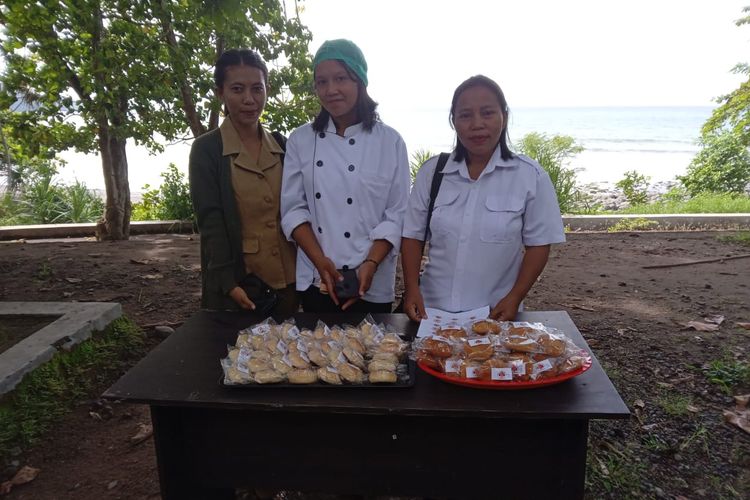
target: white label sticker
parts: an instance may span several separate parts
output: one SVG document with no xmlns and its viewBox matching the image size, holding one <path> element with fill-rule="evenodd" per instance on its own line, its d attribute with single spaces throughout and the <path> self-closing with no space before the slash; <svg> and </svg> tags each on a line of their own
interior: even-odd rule
<svg viewBox="0 0 750 500">
<path fill-rule="evenodd" d="M 326 336 L 327 337 L 331 335 L 331 331 L 329 327 L 326 325 L 324 325 L 324 332 L 323 330 L 324 336 Z"/>
<path fill-rule="evenodd" d="M 279 340 L 276 345 L 277 350 L 281 353 L 284 354 L 287 352 L 287 347 L 285 343 L 281 340 Z"/>
<path fill-rule="evenodd" d="M 325 368 L 327 369 L 327 371 L 331 373 L 337 374 L 339 373 L 337 369 L 334 367 L 329 366 Z"/>
<path fill-rule="evenodd" d="M 507 381 L 512 380 L 513 374 L 511 368 L 491 368 L 491 379 L 494 380 Z"/>
<path fill-rule="evenodd" d="M 479 367 L 471 366 L 467 366 L 466 369 L 466 378 L 472 379 L 477 378 L 478 378 L 478 375 Z"/>
<path fill-rule="evenodd" d="M 448 343 L 450 342 L 448 338 L 438 335 L 431 335 L 432 339 L 439 341 Z"/>
<path fill-rule="evenodd" d="M 533 365 L 533 375 L 535 375 L 551 369 L 553 368 L 552 364 L 549 359 L 545 359 L 545 360 L 538 362 Z"/>
<path fill-rule="evenodd" d="M 293 365 L 289 358 L 288 359 L 288 355 L 285 355 L 282 359 L 282 361 L 290 367 L 294 366 Z"/>
<path fill-rule="evenodd" d="M 511 364 L 512 373 L 518 376 L 522 376 L 526 374 L 525 365 L 522 360 L 513 360 Z"/>
<path fill-rule="evenodd" d="M 247 363 L 251 356 L 251 352 L 248 348 L 242 347 L 239 352 L 238 354 L 237 363 L 240 364 L 247 364 Z"/>
<path fill-rule="evenodd" d="M 461 360 L 455 359 L 448 359 L 445 363 L 445 372 L 448 373 L 459 373 L 460 371 Z"/>
<path fill-rule="evenodd" d="M 310 360 L 306 353 L 302 351 L 300 351 L 299 354 L 302 359 L 307 363 L 311 362 L 310 361 Z"/>
<path fill-rule="evenodd" d="M 480 338 L 482 339 L 472 339 L 468 340 L 468 344 L 473 347 L 477 346 L 478 345 L 490 345 L 491 343 L 490 339 L 484 338 Z"/>
<path fill-rule="evenodd" d="M 340 352 L 337 359 L 340 363 L 344 363 L 348 361 L 342 352 Z"/>
<path fill-rule="evenodd" d="M 339 348 L 339 344 L 337 342 L 333 341 L 328 341 L 328 345 L 331 349 L 335 349 Z"/>
<path fill-rule="evenodd" d="M 264 335 L 270 332 L 271 330 L 270 326 L 266 323 L 262 324 L 259 324 L 252 328 L 252 333 L 255 335 Z"/>
<path fill-rule="evenodd" d="M 300 333 L 299 328 L 298 330 L 297 326 L 294 326 L 287 331 L 287 336 L 291 339 L 296 339 L 299 337 Z"/>
<path fill-rule="evenodd" d="M 305 353 L 309 352 L 307 346 L 304 342 L 298 341 L 297 342 L 297 348 L 299 352 Z"/>
<path fill-rule="evenodd" d="M 237 366 L 237 370 L 243 373 L 248 374 L 249 374 L 249 369 L 246 364 L 242 363 L 238 363 Z"/>
<path fill-rule="evenodd" d="M 379 344 L 384 338 L 385 337 L 383 333 L 381 332 L 379 333 L 373 337 L 373 341 L 375 344 Z"/>
</svg>

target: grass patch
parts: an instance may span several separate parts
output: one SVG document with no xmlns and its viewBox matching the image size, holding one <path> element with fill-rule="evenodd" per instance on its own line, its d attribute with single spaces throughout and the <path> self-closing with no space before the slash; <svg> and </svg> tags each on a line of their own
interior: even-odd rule
<svg viewBox="0 0 750 500">
<path fill-rule="evenodd" d="M 604 214 L 610 213 L 627 214 L 689 214 L 712 213 L 750 213 L 750 196 L 726 193 L 703 193 L 687 200 L 667 200 L 624 208 L 614 212 L 600 212 Z"/>
<path fill-rule="evenodd" d="M 732 243 L 738 244 L 746 246 L 750 246 L 750 231 L 743 231 L 732 235 L 719 236 L 718 239 L 723 242 Z"/>
<path fill-rule="evenodd" d="M 78 403 L 101 390 L 102 385 L 111 383 L 113 379 L 145 354 L 145 337 L 137 325 L 125 317 L 121 317 L 108 326 L 103 332 L 98 332 L 68 352 L 60 351 L 49 361 L 25 376 L 21 383 L 12 391 L 0 398 L 0 459 L 7 460 L 14 448 L 24 449 L 35 443 L 51 426 L 58 418 L 67 413 Z"/>
<path fill-rule="evenodd" d="M 622 219 L 615 224 L 607 228 L 607 232 L 638 231 L 650 230 L 659 225 L 658 222 L 644 218 L 636 218 L 634 219 Z"/>
<path fill-rule="evenodd" d="M 738 387 L 745 387 L 750 385 L 750 363 L 732 359 L 729 357 L 724 358 L 726 359 L 710 361 L 707 366 L 702 369 L 709 382 L 719 386 L 726 394 L 731 395 L 734 389 Z"/>
<path fill-rule="evenodd" d="M 644 464 L 638 461 L 626 450 L 617 452 L 600 449 L 594 450 L 592 446 L 589 446 L 587 461 L 586 480 L 586 489 L 589 494 L 596 491 L 600 492 L 605 491 L 614 498 L 629 499 L 635 499 L 644 498 L 644 492 L 641 487 L 643 477 L 646 472 Z"/>
<path fill-rule="evenodd" d="M 688 406 L 692 403 L 692 399 L 688 396 L 677 393 L 671 392 L 660 395 L 656 400 L 656 402 L 669 416 L 680 416 L 688 414 Z"/>
</svg>

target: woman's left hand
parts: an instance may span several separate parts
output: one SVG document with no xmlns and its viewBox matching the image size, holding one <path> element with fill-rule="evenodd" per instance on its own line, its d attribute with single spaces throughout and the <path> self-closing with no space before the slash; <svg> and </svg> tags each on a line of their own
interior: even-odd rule
<svg viewBox="0 0 750 500">
<path fill-rule="evenodd" d="M 365 294 L 369 289 L 372 283 L 372 278 L 377 270 L 377 266 L 374 262 L 367 260 L 360 265 L 357 270 L 358 278 L 360 284 L 358 293 L 359 297 L 354 297 L 346 301 L 342 306 L 342 310 L 345 310 L 365 295 Z"/>
<path fill-rule="evenodd" d="M 504 297 L 494 306 L 490 312 L 490 318 L 495 320 L 504 321 L 510 321 L 514 320 L 519 308 L 521 301 L 514 296 L 510 294 Z"/>
</svg>

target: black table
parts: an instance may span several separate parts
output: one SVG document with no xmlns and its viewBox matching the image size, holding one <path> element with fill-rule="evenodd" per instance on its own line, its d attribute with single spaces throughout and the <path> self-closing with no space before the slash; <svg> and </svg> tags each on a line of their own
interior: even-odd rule
<svg viewBox="0 0 750 500">
<path fill-rule="evenodd" d="M 556 386 L 520 391 L 482 390 L 449 385 L 418 370 L 414 388 L 280 388 L 234 389 L 221 386 L 220 358 L 226 356 L 227 345 L 235 343 L 237 331 L 258 320 L 247 313 L 209 312 L 201 310 L 105 392 L 105 398 L 150 404 L 163 499 L 210 498 L 231 498 L 235 487 L 384 495 L 402 495 L 444 498 L 577 498 L 583 497 L 589 419 L 628 418 L 628 409 L 594 357 L 592 368 L 582 375 Z M 539 321 L 564 331 L 577 345 L 590 350 L 566 312 L 526 312 L 518 320 Z M 317 316 L 298 314 L 297 325 L 312 327 L 318 318 L 331 324 L 358 323 L 364 315 Z M 374 315 L 377 321 L 384 321 L 413 336 L 417 327 L 403 315 Z"/>
</svg>

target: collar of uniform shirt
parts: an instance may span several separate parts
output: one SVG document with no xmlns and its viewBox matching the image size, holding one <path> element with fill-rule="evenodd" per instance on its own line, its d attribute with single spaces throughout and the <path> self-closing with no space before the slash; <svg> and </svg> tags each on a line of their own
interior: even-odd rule
<svg viewBox="0 0 750 500">
<path fill-rule="evenodd" d="M 508 168 L 517 167 L 519 160 L 517 156 L 515 156 L 508 160 L 503 160 L 501 156 L 498 148 L 489 161 L 488 164 L 493 166 L 489 169 L 485 168 L 484 172 L 488 172 L 493 170 L 496 168 Z M 462 165 L 467 169 L 465 160 L 460 162 L 457 162 L 451 158 L 442 171 L 446 174 L 452 173 L 460 171 Z"/>
<path fill-rule="evenodd" d="M 362 123 L 360 122 L 349 127 L 345 129 L 343 137 L 347 137 L 355 135 L 362 130 Z M 336 127 L 334 123 L 332 118 L 330 117 L 326 128 L 326 132 L 331 133 L 335 135 L 336 133 Z"/>
</svg>

